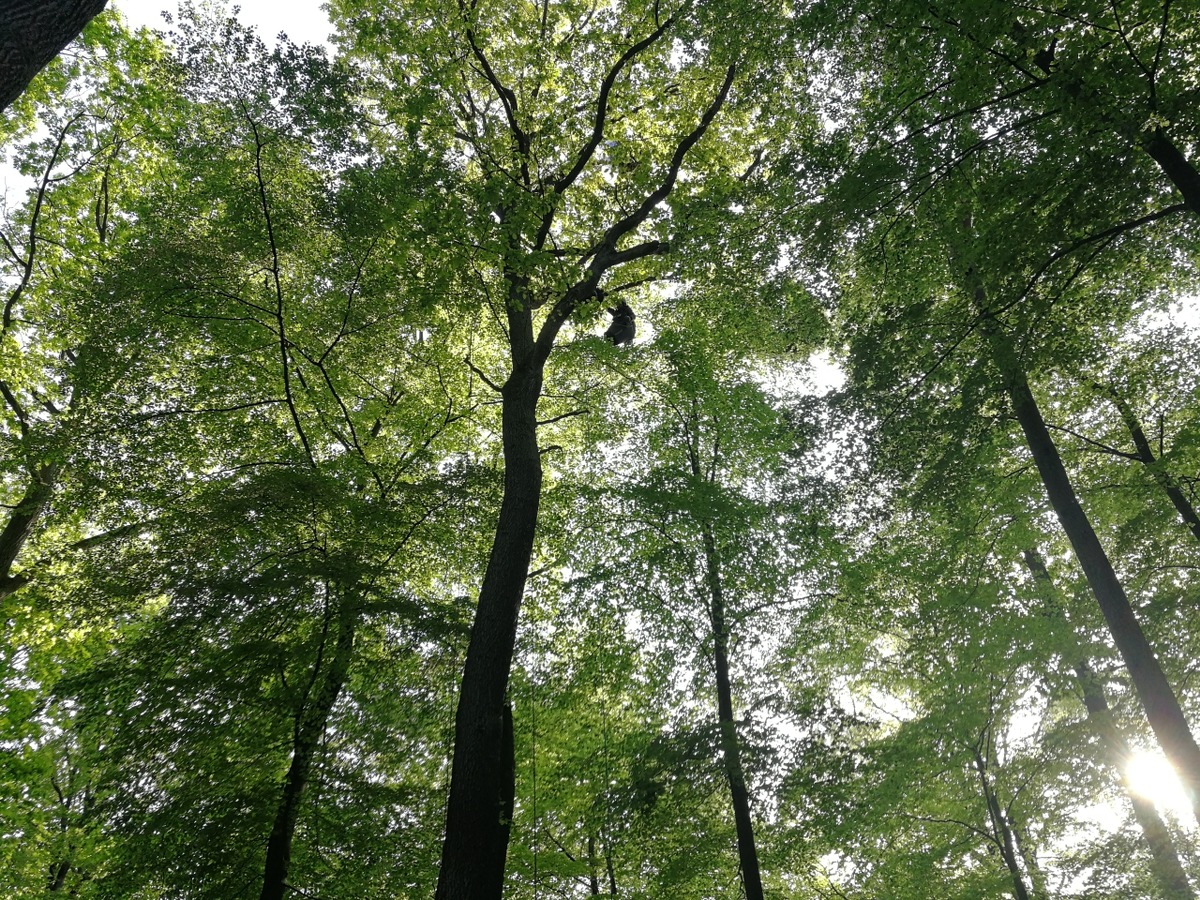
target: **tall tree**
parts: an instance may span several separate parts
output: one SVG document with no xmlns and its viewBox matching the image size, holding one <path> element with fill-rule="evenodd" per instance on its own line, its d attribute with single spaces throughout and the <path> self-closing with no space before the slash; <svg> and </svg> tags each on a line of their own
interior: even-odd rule
<svg viewBox="0 0 1200 900">
<path fill-rule="evenodd" d="M 500 395 L 505 488 L 463 673 L 438 899 L 500 896 L 510 827 L 504 812 L 513 776 L 504 754 L 505 698 L 519 614 L 536 531 L 543 478 L 537 415 L 548 360 L 561 331 L 575 316 L 594 317 L 604 297 L 617 295 L 653 275 L 684 218 L 675 192 L 683 174 L 699 193 L 706 170 L 729 172 L 719 153 L 703 146 L 734 86 L 738 53 L 727 24 L 688 4 L 620 3 L 598 16 L 586 6 L 572 4 L 519 7 L 477 1 L 406 9 L 403 20 L 384 14 L 380 37 L 347 35 L 375 57 L 397 85 L 406 75 L 396 61 L 416 65 L 441 116 L 428 131 L 439 143 L 453 140 L 468 163 L 472 228 L 483 251 L 475 257 L 502 335 L 505 375 L 484 377 Z M 346 1 L 333 4 L 335 21 L 350 22 L 357 13 L 379 14 L 373 4 Z M 679 99 L 670 106 L 651 101 L 668 93 Z M 436 34 L 442 46 L 430 47 L 427 35 Z"/>
<path fill-rule="evenodd" d="M 1128 740 L 1114 720 L 1102 681 L 1097 676 L 1089 660 L 1079 652 L 1072 663 L 1089 720 L 1093 723 L 1115 775 L 1123 783 L 1136 819 L 1151 853 L 1154 871 L 1164 896 L 1168 898 L 1191 898 L 1195 896 L 1179 858 L 1170 833 L 1152 801 L 1140 795 L 1131 786 L 1129 772 L 1132 756 Z M 1045 598 L 1048 616 L 1064 617 L 1064 609 L 1041 554 L 1035 550 L 1027 549 L 1021 554 L 1036 586 Z"/>
<path fill-rule="evenodd" d="M 1131 676 L 1149 723 L 1164 750 L 1178 770 L 1196 815 L 1200 820 L 1200 747 L 1191 731 L 1176 693 L 1168 681 L 1128 599 L 1124 589 L 1077 496 L 1009 338 L 994 317 L 988 290 L 974 266 L 967 266 L 964 289 L 970 293 L 991 351 L 991 355 L 1055 512 L 1083 570 Z M 970 235 L 970 224 L 963 230 Z"/>
</svg>

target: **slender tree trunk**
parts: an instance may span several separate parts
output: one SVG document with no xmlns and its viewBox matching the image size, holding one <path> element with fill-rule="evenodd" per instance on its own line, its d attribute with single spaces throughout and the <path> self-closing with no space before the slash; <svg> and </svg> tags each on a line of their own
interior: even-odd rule
<svg viewBox="0 0 1200 900">
<path fill-rule="evenodd" d="M 1137 457 L 1149 470 L 1153 478 L 1170 500 L 1185 524 L 1196 538 L 1200 541 L 1200 517 L 1191 503 L 1170 474 L 1162 468 L 1155 456 L 1139 420 L 1131 407 L 1113 387 L 1101 388 L 1112 401 L 1118 410 L 1134 444 Z"/>
<path fill-rule="evenodd" d="M 34 76 L 77 36 L 85 25 L 105 7 L 107 0 L 5 0 L 0 18 L 0 112 L 22 94 Z"/>
<path fill-rule="evenodd" d="M 1049 895 L 1047 890 L 1045 876 L 1039 865 L 1036 854 L 1027 844 L 1023 835 L 1023 829 L 1019 828 L 1014 824 L 1010 824 L 1015 845 L 1029 877 L 1031 893 L 1033 900 L 1048 900 Z"/>
<path fill-rule="evenodd" d="M 719 555 L 712 527 L 709 522 L 702 522 L 701 526 L 705 563 L 705 576 L 708 593 L 718 705 L 718 721 L 723 764 L 733 807 L 740 865 L 746 900 L 763 900 L 763 890 L 755 840 L 748 790 L 746 786 L 733 708 L 728 656 L 729 630 L 726 623 L 726 608 Z M 697 480 L 711 479 L 711 473 L 706 473 L 701 464 L 697 444 L 689 442 L 687 450 L 691 472 Z M 693 408 L 693 425 L 696 414 Z"/>
<path fill-rule="evenodd" d="M 1142 144 L 1145 149 L 1181 193 L 1188 208 L 1194 213 L 1200 215 L 1200 173 L 1166 134 L 1162 127 L 1156 127 L 1143 138 Z"/>
<path fill-rule="evenodd" d="M 351 663 L 358 612 L 344 597 L 339 597 L 335 620 L 336 634 L 333 644 L 333 653 L 317 691 L 299 712 L 294 730 L 292 759 L 285 780 L 273 827 L 268 839 L 260 900 L 281 900 L 286 893 L 292 846 L 299 810 L 323 732 L 342 689 Z"/>
<path fill-rule="evenodd" d="M 733 807 L 740 863 L 744 885 L 746 900 L 763 900 L 763 891 L 755 841 L 748 790 L 746 786 L 733 710 L 728 655 L 729 632 L 725 620 L 725 605 L 718 553 L 711 527 L 704 525 L 703 536 L 713 641 L 718 705 L 718 716 L 723 762 Z"/>
<path fill-rule="evenodd" d="M 1174 764 L 1198 819 L 1200 815 L 1200 748 L 1192 735 L 1178 701 L 1136 617 L 1123 588 L 1081 505 L 1012 347 L 994 320 L 988 320 L 986 327 L 994 359 L 1055 513 L 1067 536 L 1127 668 L 1150 725 L 1169 760 Z M 986 295 L 981 287 L 974 288 L 980 311 L 986 315 Z"/>
<path fill-rule="evenodd" d="M 729 630 L 726 623 L 726 607 L 719 555 L 711 523 L 704 521 L 701 525 L 705 562 L 705 575 L 709 598 L 709 609 L 713 638 L 714 666 L 717 686 L 718 716 L 723 763 L 733 806 L 738 849 L 746 900 L 764 900 L 748 792 L 746 786 L 733 710 L 728 655 Z M 688 442 L 688 458 L 692 474 L 698 481 L 711 477 L 711 473 L 706 474 L 701 464 L 697 444 Z"/>
<path fill-rule="evenodd" d="M 511 717 L 505 718 L 505 696 L 511 668 L 519 610 L 527 578 L 540 505 L 542 470 L 537 442 L 536 409 L 541 388 L 544 359 L 535 355 L 529 311 L 509 307 L 509 320 L 514 364 L 512 373 L 502 389 L 502 430 L 505 464 L 504 492 L 495 537 L 482 584 L 466 657 L 455 726 L 455 741 L 445 837 L 436 900 L 497 900 L 501 897 L 510 823 L 514 770 L 504 748 L 505 723 L 511 736 Z"/>
<path fill-rule="evenodd" d="M 594 835 L 589 834 L 587 844 L 587 853 L 589 869 L 589 879 L 590 895 L 596 897 L 600 896 L 600 887 L 599 874 L 596 859 L 596 841 Z"/>
<path fill-rule="evenodd" d="M 1162 896 L 1170 900 L 1194 900 L 1195 896 L 1189 883 L 1170 833 L 1153 803 L 1133 790 L 1129 782 L 1127 769 L 1131 756 L 1128 741 L 1114 720 L 1102 684 L 1095 675 L 1089 661 L 1081 655 L 1072 666 L 1081 691 L 1088 719 L 1100 739 L 1106 760 L 1121 783 L 1133 809 L 1134 815 L 1151 854 L 1151 868 L 1161 888 Z M 1056 590 L 1042 558 L 1035 550 L 1024 550 L 1022 556 L 1033 577 L 1047 592 L 1047 605 L 1057 619 L 1066 617 L 1056 597 Z"/>
<path fill-rule="evenodd" d="M 974 751 L 974 763 L 988 810 L 994 836 L 1000 849 L 1001 855 L 1010 874 L 1017 900 L 1030 900 L 1023 873 L 1017 859 L 1014 838 L 988 775 L 987 763 L 979 751 Z"/>
</svg>

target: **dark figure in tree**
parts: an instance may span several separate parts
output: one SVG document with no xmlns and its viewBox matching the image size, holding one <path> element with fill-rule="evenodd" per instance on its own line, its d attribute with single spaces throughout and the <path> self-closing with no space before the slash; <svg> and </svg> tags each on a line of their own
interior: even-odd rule
<svg viewBox="0 0 1200 900">
<path fill-rule="evenodd" d="M 608 308 L 608 312 L 614 317 L 604 336 L 605 338 L 611 340 L 614 345 L 627 345 L 631 343 L 636 335 L 635 314 L 626 302 L 622 301 L 616 308 Z"/>
<path fill-rule="evenodd" d="M 1033 58 L 1033 63 L 1047 76 L 1051 75 L 1054 65 L 1057 40 L 1056 34 L 1048 47 L 1038 51 Z"/>
</svg>

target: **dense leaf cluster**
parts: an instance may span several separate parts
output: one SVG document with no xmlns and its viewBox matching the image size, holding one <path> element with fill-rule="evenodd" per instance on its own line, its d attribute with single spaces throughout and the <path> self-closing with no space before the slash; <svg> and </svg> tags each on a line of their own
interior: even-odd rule
<svg viewBox="0 0 1200 900">
<path fill-rule="evenodd" d="M 266 43 L 223 10 L 185 3 L 166 34 L 131 29 L 107 12 L 37 78 L 0 127 L 13 174 L 0 226 L 0 894 L 102 898 L 249 897 L 1018 898 L 1194 897 L 1200 871 L 1196 850 L 1200 525 L 1200 336 L 1195 315 L 1200 218 L 1200 3 L 1072 0 L 1053 9 L 981 0 L 813 2 L 332 0 L 333 48 Z M 1145 794 L 1139 761 L 1163 748 L 1179 773 L 1181 804 Z M 635 308 L 639 336 L 626 348 L 602 340 L 606 307 Z"/>
</svg>

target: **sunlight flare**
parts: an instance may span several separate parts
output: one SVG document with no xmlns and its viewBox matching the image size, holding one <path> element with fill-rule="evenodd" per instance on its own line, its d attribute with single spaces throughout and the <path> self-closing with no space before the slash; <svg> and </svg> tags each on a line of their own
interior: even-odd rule
<svg viewBox="0 0 1200 900">
<path fill-rule="evenodd" d="M 1188 800 L 1173 768 L 1162 754 L 1148 751 L 1138 751 L 1131 756 L 1126 767 L 1126 776 L 1131 789 L 1140 795 L 1152 801 L 1161 810 L 1169 812 L 1178 817 L 1185 817 L 1191 809 Z"/>
</svg>

